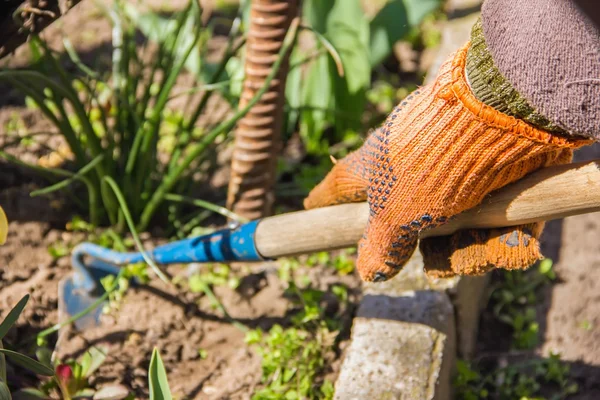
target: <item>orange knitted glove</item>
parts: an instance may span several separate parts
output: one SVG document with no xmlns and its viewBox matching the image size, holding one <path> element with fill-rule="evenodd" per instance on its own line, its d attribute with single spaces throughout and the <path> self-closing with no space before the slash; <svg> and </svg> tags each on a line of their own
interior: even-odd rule
<svg viewBox="0 0 600 400">
<path fill-rule="evenodd" d="M 364 234 L 359 243 L 357 264 L 360 275 L 365 281 L 383 281 L 397 274 L 416 248 L 420 232 L 442 224 L 457 214 L 480 203 L 488 193 L 521 178 L 530 172 L 543 166 L 562 161 L 569 150 L 590 143 L 586 140 L 556 136 L 499 112 L 477 100 L 471 92 L 464 75 L 467 45 L 442 65 L 436 81 L 415 91 L 390 114 L 383 126 L 371 134 L 361 148 L 337 163 L 325 179 L 313 189 L 305 201 L 306 209 L 353 201 L 369 201 L 370 217 Z M 439 271 L 441 276 L 455 268 L 447 261 L 467 246 L 470 258 L 479 258 L 482 252 L 471 251 L 471 245 L 478 244 L 485 248 L 512 240 L 521 250 L 525 243 L 525 236 L 511 237 L 484 235 L 477 241 L 472 240 L 474 234 L 468 234 L 469 243 L 461 242 L 459 233 L 438 242 L 426 242 L 424 251 L 438 255 L 442 262 L 428 256 L 431 270 Z M 502 258 L 516 262 L 504 262 L 505 266 L 522 267 L 524 260 L 507 251 Z M 471 271 L 460 262 L 456 268 L 457 273 L 480 273 L 484 267 L 476 267 Z M 487 265 L 490 261 L 487 256 L 473 265 Z M 530 234 L 523 228 L 520 232 L 533 237 L 533 227 Z"/>
<path fill-rule="evenodd" d="M 425 238 L 420 241 L 420 249 L 423 257 L 426 274 L 433 278 L 447 278 L 457 275 L 479 275 L 484 274 L 494 268 L 501 268 L 510 270 L 527 268 L 541 258 L 539 239 L 544 227 L 544 222 L 539 222 L 524 225 L 494 229 L 472 229 L 458 231 L 449 236 Z M 546 166 L 570 163 L 572 158 L 572 149 L 561 149 L 554 160 L 549 157 L 549 162 Z"/>
</svg>

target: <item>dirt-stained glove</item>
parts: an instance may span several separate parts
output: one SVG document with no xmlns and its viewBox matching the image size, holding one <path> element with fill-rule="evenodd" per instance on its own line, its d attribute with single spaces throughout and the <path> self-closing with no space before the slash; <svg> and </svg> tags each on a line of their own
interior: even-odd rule
<svg viewBox="0 0 600 400">
<path fill-rule="evenodd" d="M 443 64 L 435 81 L 415 91 L 397 106 L 382 126 L 370 135 L 362 147 L 337 163 L 324 180 L 311 191 L 304 204 L 307 209 L 342 203 L 368 200 L 370 211 L 368 225 L 359 243 L 357 267 L 361 277 L 367 281 L 384 281 L 396 275 L 415 250 L 420 232 L 443 224 L 456 215 L 480 203 L 487 194 L 522 177 L 538 168 L 552 164 L 569 162 L 572 149 L 588 144 L 591 140 L 555 135 L 498 111 L 476 99 L 465 80 L 465 63 L 468 44 Z M 540 257 L 537 239 L 542 230 L 539 223 L 496 230 L 477 230 L 458 232 L 451 236 L 424 240 L 421 247 L 427 271 L 433 276 L 448 276 L 454 274 L 479 274 L 494 266 L 509 268 L 524 268 Z"/>
</svg>

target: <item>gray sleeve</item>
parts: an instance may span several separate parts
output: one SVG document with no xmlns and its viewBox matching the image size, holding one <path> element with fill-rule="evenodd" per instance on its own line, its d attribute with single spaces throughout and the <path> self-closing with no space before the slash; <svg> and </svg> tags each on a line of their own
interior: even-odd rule
<svg viewBox="0 0 600 400">
<path fill-rule="evenodd" d="M 528 103 L 558 126 L 570 133 L 600 139 L 600 32 L 593 20 L 600 20 L 600 2 L 591 5 L 582 0 L 486 0 L 482 8 L 482 19 L 484 36 L 495 64 L 502 75 L 527 99 Z M 585 12 L 576 5 L 574 1 L 586 3 L 589 7 Z"/>
</svg>

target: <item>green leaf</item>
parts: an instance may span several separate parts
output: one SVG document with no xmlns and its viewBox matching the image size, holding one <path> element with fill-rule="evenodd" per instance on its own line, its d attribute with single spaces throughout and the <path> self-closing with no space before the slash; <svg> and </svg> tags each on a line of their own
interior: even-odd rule
<svg viewBox="0 0 600 400">
<path fill-rule="evenodd" d="M 0 381 L 6 381 L 7 379 L 6 366 L 6 360 L 4 354 L 0 354 Z M 3 347 L 3 344 L 1 340 L 0 341 L 0 349 L 4 348 Z"/>
<path fill-rule="evenodd" d="M 94 346 L 93 346 L 83 355 L 80 362 L 82 369 L 82 377 L 86 378 L 90 377 L 102 364 L 105 360 L 108 352 L 104 349 L 100 349 Z"/>
<path fill-rule="evenodd" d="M 0 349 L 0 353 L 2 353 L 9 357 L 14 363 L 35 373 L 41 375 L 50 376 L 54 376 L 54 371 L 47 366 L 39 362 L 19 353 L 5 349 Z"/>
<path fill-rule="evenodd" d="M 306 144 L 308 152 L 316 152 L 320 147 L 320 141 L 322 133 L 326 126 L 327 118 L 327 113 L 325 110 L 331 106 L 333 90 L 330 75 L 330 66 L 327 55 L 323 55 L 318 57 L 308 72 L 304 80 L 302 102 L 306 109 L 301 112 L 300 134 Z"/>
<path fill-rule="evenodd" d="M 284 371 L 282 379 L 284 383 L 287 383 L 293 378 L 297 371 L 296 369 L 286 369 Z"/>
<path fill-rule="evenodd" d="M 19 399 L 20 400 L 29 400 L 42 399 L 47 400 L 49 397 L 44 393 L 40 390 L 33 388 L 27 388 L 19 390 L 15 394 L 15 398 Z"/>
<path fill-rule="evenodd" d="M 0 400 L 11 400 L 12 398 L 8 387 L 6 383 L 2 381 L 0 381 Z"/>
<path fill-rule="evenodd" d="M 239 57 L 232 57 L 227 63 L 225 69 L 230 81 L 229 95 L 238 98 L 241 94 L 243 87 L 243 80 L 245 73 L 244 69 L 243 62 Z"/>
<path fill-rule="evenodd" d="M 370 65 L 374 66 L 380 63 L 392 52 L 393 46 L 396 42 L 404 37 L 410 32 L 412 28 L 420 24 L 425 16 L 440 7 L 441 0 L 392 0 L 385 5 L 370 23 Z"/>
<path fill-rule="evenodd" d="M 330 14 L 331 10 L 334 6 L 336 0 L 305 0 L 303 4 L 303 9 L 302 13 L 305 20 L 311 27 L 323 34 L 326 30 L 327 19 Z"/>
<path fill-rule="evenodd" d="M 415 26 L 419 25 L 424 18 L 430 13 L 442 6 L 442 0 L 402 0 L 406 8 L 408 16 L 408 22 L 411 26 Z M 401 1 L 399 0 L 393 0 L 396 1 Z"/>
<path fill-rule="evenodd" d="M 544 275 L 546 275 L 552 271 L 553 263 L 552 259 L 546 258 L 540 262 L 539 268 L 539 272 Z"/>
<path fill-rule="evenodd" d="M 79 391 L 71 398 L 76 399 L 88 399 L 93 397 L 96 392 L 92 389 L 91 388 L 87 388 Z"/>
<path fill-rule="evenodd" d="M 339 54 L 344 68 L 348 91 L 351 95 L 370 86 L 370 74 L 371 70 L 368 59 L 369 33 L 369 24 L 358 1 L 338 1 L 332 9 L 327 22 L 327 30 L 324 35 L 332 44 Z"/>
<path fill-rule="evenodd" d="M 153 12 L 142 13 L 137 5 L 126 3 L 124 7 L 125 14 L 136 26 L 142 33 L 150 39 L 159 43 L 166 43 L 177 33 L 178 27 L 178 22 L 176 17 L 164 18 Z M 177 42 L 174 51 L 176 57 L 183 57 L 188 47 L 192 45 L 197 27 L 197 21 L 200 11 L 195 0 L 191 2 L 192 6 L 184 11 L 186 20 L 184 21 L 180 31 L 178 37 L 183 39 Z M 199 48 L 195 47 L 185 61 L 185 67 L 196 76 L 200 76 L 201 72 L 201 57 Z"/>
<path fill-rule="evenodd" d="M 369 24 L 358 1 L 348 1 L 340 1 L 336 2 L 327 20 L 327 30 L 324 35 L 331 43 L 338 53 L 345 72 L 344 78 L 338 75 L 333 60 L 328 56 L 328 71 L 333 87 L 334 101 L 329 106 L 351 117 L 342 118 L 332 115 L 331 118 L 339 133 L 352 128 L 356 129 L 360 128 L 360 120 L 357 116 L 363 113 L 366 102 L 366 91 L 371 83 L 371 67 L 369 61 Z"/>
<path fill-rule="evenodd" d="M 159 353 L 158 349 L 154 347 L 149 369 L 149 377 L 150 399 L 153 400 L 171 400 L 172 398 L 165 369 Z"/>
<path fill-rule="evenodd" d="M 12 326 L 18 319 L 29 299 L 29 294 L 26 294 L 8 314 L 0 325 L 0 340 L 5 336 L 8 331 Z"/>
<path fill-rule="evenodd" d="M 52 355 L 52 351 L 47 347 L 39 347 L 36 351 L 36 356 L 40 363 L 44 364 L 50 368 L 52 368 L 52 363 L 51 359 Z"/>
</svg>

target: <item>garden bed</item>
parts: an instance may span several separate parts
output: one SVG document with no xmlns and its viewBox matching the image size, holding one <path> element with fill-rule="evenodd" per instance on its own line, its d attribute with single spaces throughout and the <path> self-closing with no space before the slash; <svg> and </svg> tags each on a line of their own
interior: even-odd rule
<svg viewBox="0 0 600 400">
<path fill-rule="evenodd" d="M 265 398 L 280 377 L 272 371 L 282 366 L 281 374 L 298 377 L 297 386 L 308 384 L 300 380 L 308 376 L 308 383 L 321 397 L 329 397 L 350 337 L 350 326 L 360 298 L 360 281 L 353 271 L 354 253 L 345 251 L 249 265 L 177 265 L 167 268 L 177 285 L 166 285 L 157 278 L 129 290 L 121 301 L 113 301 L 100 326 L 79 333 L 68 326 L 48 337 L 48 347 L 56 346 L 56 360 L 76 359 L 93 346 L 107 350 L 108 357 L 88 382 L 93 390 L 117 386 L 137 398 L 148 398 L 148 368 L 154 347 L 160 350 L 174 395 L 183 398 L 222 399 L 246 399 L 263 389 Z M 551 349 L 560 352 L 572 369 L 567 384 L 578 383 L 579 393 L 571 398 L 588 399 L 600 397 L 600 348 L 597 287 L 599 263 L 594 240 L 599 237 L 596 219 L 586 223 L 583 215 L 565 238 L 562 224 L 550 223 L 544 239 L 547 254 L 556 260 L 557 280 L 539 290 L 534 307 L 539 342 L 525 351 L 514 349 L 514 328 L 499 320 L 492 303 L 483 313 L 475 361 L 484 373 L 533 357 L 545 359 Z M 10 219 L 9 240 L 0 249 L 0 308 L 2 316 L 27 292 L 32 297 L 17 325 L 5 339 L 19 350 L 32 355 L 35 334 L 59 322 L 58 283 L 72 271 L 68 252 L 75 243 L 103 234 L 80 224 L 71 197 L 57 193 L 44 197 L 30 198 L 31 192 L 49 184 L 36 174 L 0 160 L 0 203 Z M 61 31 L 68 34 L 84 62 L 111 68 L 110 24 L 96 12 L 92 3 L 84 2 L 46 32 L 51 47 L 62 47 Z M 12 88 L 4 87 L 0 113 L 0 146 L 7 142 L 15 131 L 39 132 L 53 127 Z M 328 158 L 306 157 L 297 135 L 288 141 L 286 162 L 293 166 L 303 161 L 312 168 L 306 177 L 291 176 L 298 171 L 285 171 L 279 189 L 281 211 L 300 207 L 301 198 L 289 182 L 309 177 L 315 182 L 330 166 Z M 401 65 L 426 64 L 402 73 L 403 89 L 382 84 L 388 76 L 373 85 L 369 107 L 390 111 L 398 89 L 407 93 L 431 59 L 431 48 L 419 53 L 399 47 L 397 58 L 405 57 Z M 220 153 L 216 172 L 197 184 L 210 188 L 198 192 L 224 195 L 227 184 L 228 151 Z M 49 153 L 43 146 L 29 144 L 12 148 L 12 154 L 22 160 L 34 163 Z M 39 386 L 39 378 L 20 369 L 9 370 L 9 381 L 20 387 Z M 147 248 L 166 242 L 164 226 L 155 225 L 141 236 Z M 8 61 L 12 67 L 26 67 L 30 58 L 26 47 Z M 43 143 L 58 149 L 63 141 L 59 135 L 48 135 Z M 212 107 L 226 111 L 205 114 L 226 115 L 228 106 L 218 99 Z M 216 35 L 208 45 L 215 49 L 222 47 L 225 38 Z M 293 374 L 300 366 L 311 368 L 308 374 Z M 574 250 L 579 242 L 588 243 L 585 251 Z M 209 229 L 224 224 L 224 218 L 216 219 Z M 265 368 L 270 371 L 269 380 L 262 379 Z M 495 282 L 502 282 L 502 273 L 495 273 Z M 260 335 L 276 327 L 271 336 Z M 184 87 L 189 76 L 180 77 Z M 562 257 L 558 249 L 568 249 Z M 297 351 L 288 358 L 287 351 Z"/>
</svg>

